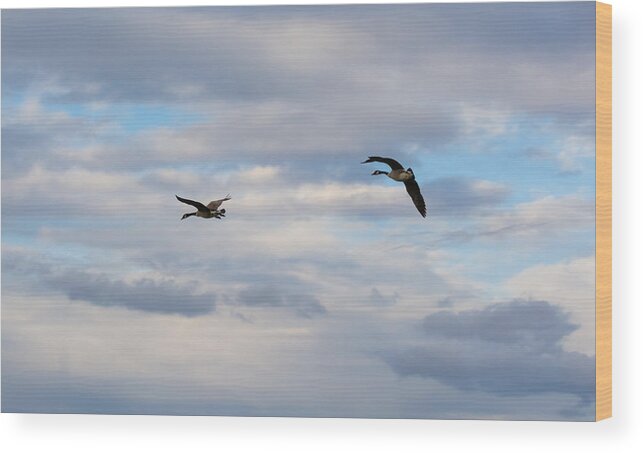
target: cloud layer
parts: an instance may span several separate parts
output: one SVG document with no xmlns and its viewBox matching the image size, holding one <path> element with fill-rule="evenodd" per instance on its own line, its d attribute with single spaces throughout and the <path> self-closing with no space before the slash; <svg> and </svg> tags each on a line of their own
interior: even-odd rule
<svg viewBox="0 0 643 453">
<path fill-rule="evenodd" d="M 469 310 L 457 313 L 451 312 L 438 312 L 425 318 L 422 326 L 427 338 L 427 345 L 410 348 L 389 356 L 386 360 L 393 369 L 402 376 L 418 376 L 429 378 L 467 390 L 482 390 L 496 394 L 512 396 L 546 392 L 576 394 L 585 404 L 594 400 L 594 361 L 592 357 L 578 353 L 564 351 L 560 343 L 563 338 L 577 328 L 568 321 L 568 316 L 556 306 L 544 301 L 514 301 L 489 305 L 481 310 Z"/>
<path fill-rule="evenodd" d="M 61 292 L 73 301 L 81 301 L 105 307 L 118 307 L 155 313 L 168 314 L 177 314 L 190 317 L 208 314 L 215 310 L 216 294 L 206 292 L 198 293 L 188 284 L 183 284 L 170 277 L 156 278 L 114 279 L 105 274 L 58 267 L 40 257 L 16 250 L 3 252 L 3 270 L 13 275 L 22 274 L 22 279 L 26 280 L 32 288 L 39 288 L 43 290 Z"/>
</svg>

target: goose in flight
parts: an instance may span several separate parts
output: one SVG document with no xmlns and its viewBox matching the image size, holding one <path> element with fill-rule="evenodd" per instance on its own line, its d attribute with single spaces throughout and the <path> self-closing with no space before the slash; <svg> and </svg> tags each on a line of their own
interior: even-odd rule
<svg viewBox="0 0 643 453">
<path fill-rule="evenodd" d="M 427 214 L 427 210 L 425 202 L 415 178 L 412 168 L 405 169 L 399 162 L 391 158 L 371 156 L 363 163 L 380 162 L 389 165 L 392 171 L 388 172 L 376 170 L 371 175 L 386 175 L 393 180 L 404 183 L 406 190 L 420 214 L 425 218 Z"/>
<path fill-rule="evenodd" d="M 207 206 L 199 202 L 182 198 L 177 195 L 175 195 L 178 201 L 192 206 L 196 208 L 198 212 L 187 213 L 182 216 L 181 220 L 188 218 L 186 217 L 195 216 L 205 218 L 210 218 L 214 217 L 218 219 L 225 217 L 225 209 L 218 209 L 223 202 L 231 199 L 229 193 L 225 198 L 213 201 L 210 202 Z"/>
</svg>

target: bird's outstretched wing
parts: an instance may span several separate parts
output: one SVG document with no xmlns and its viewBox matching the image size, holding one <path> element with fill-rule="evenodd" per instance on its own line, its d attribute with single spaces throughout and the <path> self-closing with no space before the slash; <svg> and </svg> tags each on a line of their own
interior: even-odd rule
<svg viewBox="0 0 643 453">
<path fill-rule="evenodd" d="M 410 180 L 404 182 L 407 192 L 410 196 L 413 202 L 420 214 L 425 218 L 427 214 L 427 210 L 425 202 L 420 190 L 419 186 L 415 180 Z"/>
<path fill-rule="evenodd" d="M 210 212 L 210 209 L 201 203 L 196 201 L 191 200 L 182 198 L 177 195 L 175 195 L 178 201 L 190 205 L 194 207 L 199 211 L 204 212 Z"/>
<path fill-rule="evenodd" d="M 221 204 L 225 201 L 227 201 L 231 199 L 230 194 L 227 194 L 225 198 L 213 201 L 210 202 L 207 206 L 210 210 L 214 210 L 218 209 Z"/>
<path fill-rule="evenodd" d="M 392 170 L 403 170 L 404 168 L 401 164 L 394 159 L 390 158 L 380 157 L 375 156 L 371 156 L 365 161 L 361 163 L 379 162 L 384 163 L 390 166 Z"/>
</svg>

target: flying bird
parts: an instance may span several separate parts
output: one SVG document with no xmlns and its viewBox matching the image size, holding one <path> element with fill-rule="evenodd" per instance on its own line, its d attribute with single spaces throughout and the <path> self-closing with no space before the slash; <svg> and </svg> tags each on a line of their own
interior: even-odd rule
<svg viewBox="0 0 643 453">
<path fill-rule="evenodd" d="M 427 210 L 425 202 L 415 178 L 412 168 L 405 169 L 399 162 L 394 159 L 385 157 L 370 156 L 366 161 L 362 162 L 362 164 L 366 163 L 377 162 L 384 163 L 390 166 L 391 170 L 390 172 L 375 170 L 371 175 L 386 175 L 393 180 L 404 183 L 406 190 L 420 214 L 425 218 L 427 214 Z"/>
<path fill-rule="evenodd" d="M 175 195 L 178 201 L 192 206 L 196 208 L 198 212 L 187 213 L 182 216 L 181 220 L 185 219 L 191 216 L 195 216 L 205 218 L 210 218 L 214 217 L 218 219 L 225 217 L 225 209 L 218 209 L 223 202 L 232 199 L 228 193 L 225 198 L 213 201 L 210 202 L 207 206 L 199 202 L 182 198 L 177 195 Z"/>
</svg>

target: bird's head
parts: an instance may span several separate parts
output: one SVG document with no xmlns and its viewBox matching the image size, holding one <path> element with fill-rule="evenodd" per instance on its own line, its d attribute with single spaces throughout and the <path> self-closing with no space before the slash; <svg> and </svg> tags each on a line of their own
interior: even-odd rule
<svg viewBox="0 0 643 453">
<path fill-rule="evenodd" d="M 219 210 L 219 213 L 224 214 L 226 213 L 226 209 L 223 209 Z"/>
<path fill-rule="evenodd" d="M 409 167 L 406 171 L 413 176 L 414 179 L 414 173 L 412 169 L 412 168 Z"/>
<path fill-rule="evenodd" d="M 376 175 L 385 174 L 385 172 L 379 170 L 375 170 L 372 174 L 372 175 Z"/>
<path fill-rule="evenodd" d="M 187 213 L 183 215 L 181 219 L 182 220 L 183 220 L 189 217 L 191 215 Z"/>
</svg>

